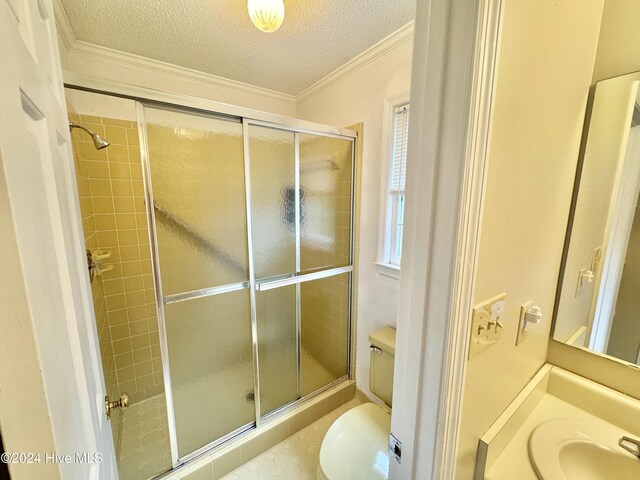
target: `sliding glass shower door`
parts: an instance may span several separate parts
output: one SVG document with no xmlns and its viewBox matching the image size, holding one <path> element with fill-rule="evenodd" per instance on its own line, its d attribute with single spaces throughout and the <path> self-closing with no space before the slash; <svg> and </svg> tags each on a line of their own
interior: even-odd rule
<svg viewBox="0 0 640 480">
<path fill-rule="evenodd" d="M 352 140 L 309 134 L 246 121 L 245 137 L 250 168 L 250 184 L 251 238 L 254 255 L 260 396 L 260 415 L 265 415 L 346 375 L 347 366 L 351 256 L 352 156 Z"/>
<path fill-rule="evenodd" d="M 147 209 L 151 218 L 158 311 L 160 319 L 173 460 L 175 464 L 261 423 L 264 417 L 348 375 L 352 261 L 353 137 L 304 131 L 293 127 L 138 104 L 139 121 L 145 125 Z"/>
<path fill-rule="evenodd" d="M 246 398 L 254 383 L 250 306 L 248 284 L 249 276 L 246 227 L 242 123 L 213 117 L 145 107 L 144 111 L 150 170 L 149 201 L 153 207 L 158 262 L 156 275 L 164 314 L 169 377 L 165 383 L 170 387 L 175 419 L 177 455 L 181 458 L 254 421 L 254 403 Z"/>
</svg>

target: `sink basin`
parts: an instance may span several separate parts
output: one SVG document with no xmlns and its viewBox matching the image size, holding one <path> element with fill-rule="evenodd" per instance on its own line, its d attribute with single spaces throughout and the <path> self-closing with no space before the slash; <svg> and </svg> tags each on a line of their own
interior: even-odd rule
<svg viewBox="0 0 640 480">
<path fill-rule="evenodd" d="M 543 423 L 534 430 L 529 439 L 529 454 L 531 462 L 539 478 L 543 480 L 612 480 L 640 479 L 640 460 L 617 445 L 619 438 L 628 433 L 608 423 L 573 419 L 557 419 Z"/>
</svg>

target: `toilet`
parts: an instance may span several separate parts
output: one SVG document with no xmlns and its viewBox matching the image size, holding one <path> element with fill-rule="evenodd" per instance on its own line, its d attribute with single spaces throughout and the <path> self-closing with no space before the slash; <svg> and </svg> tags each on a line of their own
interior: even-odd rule
<svg viewBox="0 0 640 480">
<path fill-rule="evenodd" d="M 390 327 L 385 327 L 370 334 L 369 339 L 371 345 L 370 376 L 370 390 L 385 403 L 387 408 L 371 403 L 364 403 L 342 414 L 331 426 L 327 432 L 321 445 L 317 473 L 317 480 L 370 480 L 387 479 L 389 467 L 388 441 L 390 430 L 391 417 L 389 411 L 392 404 L 393 374 L 395 350 L 396 330 Z"/>
</svg>

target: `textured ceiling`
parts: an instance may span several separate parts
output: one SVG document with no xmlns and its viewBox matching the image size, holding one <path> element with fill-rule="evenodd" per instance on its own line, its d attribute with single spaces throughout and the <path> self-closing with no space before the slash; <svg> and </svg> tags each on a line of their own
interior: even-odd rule
<svg viewBox="0 0 640 480">
<path fill-rule="evenodd" d="M 296 94 L 379 41 L 413 19 L 415 0 L 285 0 L 286 16 L 283 24 L 278 31 L 269 34 L 258 31 L 247 16 L 247 0 L 62 0 L 76 39 L 194 69 L 289 94 Z"/>
</svg>

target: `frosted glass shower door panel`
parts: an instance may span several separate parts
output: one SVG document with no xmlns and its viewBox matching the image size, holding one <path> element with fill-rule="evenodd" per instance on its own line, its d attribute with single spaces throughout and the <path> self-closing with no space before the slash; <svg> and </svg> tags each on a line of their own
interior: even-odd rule
<svg viewBox="0 0 640 480">
<path fill-rule="evenodd" d="M 248 272 L 242 123 L 213 117 L 145 107 L 145 117 L 156 228 L 163 294 L 168 295 L 248 281 Z"/>
<path fill-rule="evenodd" d="M 301 250 L 301 271 L 350 265 L 351 237 L 353 149 L 353 141 L 344 139 L 308 134 L 299 134 L 301 207 L 301 234 L 300 238 Z"/>
<path fill-rule="evenodd" d="M 250 306 L 249 289 L 236 291 L 165 305 L 165 312 L 169 363 L 176 424 L 178 455 L 182 457 L 254 421 L 255 417 L 254 404 L 249 394 L 254 388 L 251 335 Z"/>
<path fill-rule="evenodd" d="M 262 292 L 256 292 L 256 301 L 258 345 L 261 416 L 297 399 L 297 337 L 296 314 L 296 286 L 292 285 Z"/>
<path fill-rule="evenodd" d="M 345 273 L 300 284 L 301 294 L 301 359 L 300 388 L 302 396 L 309 394 L 348 374 L 349 321 L 350 317 L 350 285 L 351 273 Z"/>
<path fill-rule="evenodd" d="M 296 273 L 296 236 L 295 189 L 295 137 L 293 132 L 253 125 L 248 126 L 251 182 L 251 209 L 255 274 L 256 279 Z"/>
</svg>

